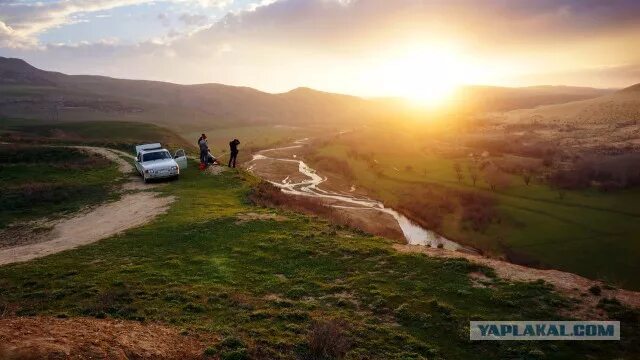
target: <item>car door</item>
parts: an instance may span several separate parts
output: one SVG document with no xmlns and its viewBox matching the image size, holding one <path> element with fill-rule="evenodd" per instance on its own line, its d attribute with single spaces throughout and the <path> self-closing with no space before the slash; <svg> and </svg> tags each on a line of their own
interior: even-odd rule
<svg viewBox="0 0 640 360">
<path fill-rule="evenodd" d="M 142 163 L 142 154 L 138 153 L 138 154 L 135 160 L 135 166 L 138 171 L 142 176 L 143 174 L 144 169 L 143 167 L 141 161 Z"/>
<path fill-rule="evenodd" d="M 186 169 L 188 163 L 185 151 L 182 149 L 180 149 L 176 151 L 174 155 L 174 159 L 178 165 L 179 169 L 182 170 Z"/>
</svg>

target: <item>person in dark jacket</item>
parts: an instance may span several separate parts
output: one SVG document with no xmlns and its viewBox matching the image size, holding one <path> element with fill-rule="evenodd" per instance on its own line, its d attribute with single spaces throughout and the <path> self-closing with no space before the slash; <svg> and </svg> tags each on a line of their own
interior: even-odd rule
<svg viewBox="0 0 640 360">
<path fill-rule="evenodd" d="M 198 144 L 200 152 L 200 162 L 204 164 L 207 164 L 209 149 L 206 135 L 202 134 L 198 141 Z"/>
<path fill-rule="evenodd" d="M 238 146 L 241 142 L 237 139 L 235 139 L 229 143 L 230 149 L 230 157 L 228 165 L 230 167 L 236 168 L 236 163 L 237 157 L 239 150 L 238 151 Z"/>
</svg>

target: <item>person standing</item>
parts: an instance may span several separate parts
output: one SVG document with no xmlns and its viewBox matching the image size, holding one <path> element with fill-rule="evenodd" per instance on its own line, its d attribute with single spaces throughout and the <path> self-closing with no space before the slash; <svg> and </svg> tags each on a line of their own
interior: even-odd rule
<svg viewBox="0 0 640 360">
<path fill-rule="evenodd" d="M 207 164 L 208 155 L 209 153 L 209 149 L 206 135 L 202 134 L 198 141 L 198 144 L 200 152 L 200 160 L 201 164 Z"/>
<path fill-rule="evenodd" d="M 237 139 L 233 139 L 229 144 L 230 148 L 230 157 L 228 165 L 230 167 L 236 168 L 236 163 L 237 157 L 239 150 L 238 151 L 238 146 L 241 142 Z"/>
</svg>

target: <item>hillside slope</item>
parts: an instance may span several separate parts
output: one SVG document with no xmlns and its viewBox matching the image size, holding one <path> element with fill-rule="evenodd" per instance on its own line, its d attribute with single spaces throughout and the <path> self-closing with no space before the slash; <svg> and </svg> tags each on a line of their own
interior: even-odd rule
<svg viewBox="0 0 640 360">
<path fill-rule="evenodd" d="M 37 69 L 22 60 L 0 57 L 0 116 L 62 121 L 112 120 L 148 122 L 178 129 L 183 133 L 195 130 L 234 126 L 279 124 L 301 126 L 341 126 L 378 120 L 397 120 L 416 113 L 407 114 L 406 102 L 362 98 L 318 91 L 307 88 L 299 88 L 282 94 L 273 94 L 246 87 L 240 87 L 216 84 L 182 85 L 157 81 L 116 79 L 102 76 L 80 75 L 69 75 Z M 507 110 L 593 98 L 608 93 L 608 90 L 570 87 L 547 87 L 513 88 L 478 86 L 471 86 L 460 89 L 452 107 L 454 112 L 464 111 L 477 112 Z"/>
<path fill-rule="evenodd" d="M 156 81 L 116 79 L 102 76 L 70 75 L 40 70 L 19 59 L 0 58 L 0 113 L 6 116 L 54 120 L 124 120 L 150 122 L 184 130 L 184 126 L 196 128 L 233 125 L 268 124 L 284 124 L 295 125 L 336 123 L 340 121 L 361 119 L 372 114 L 367 100 L 351 96 L 326 93 L 307 89 L 297 89 L 283 94 L 270 94 L 250 88 L 230 86 L 219 84 L 181 85 Z"/>
<path fill-rule="evenodd" d="M 454 103 L 471 111 L 479 112 L 488 111 L 507 111 L 517 109 L 526 109 L 544 105 L 559 104 L 575 101 L 597 98 L 615 92 L 609 89 L 600 89 L 584 87 L 558 86 L 538 86 L 515 88 L 484 86 L 468 86 L 459 90 L 455 95 Z"/>
<path fill-rule="evenodd" d="M 178 328 L 184 336 L 208 339 L 210 358 L 233 359 L 307 359 L 336 358 L 359 359 L 456 359 L 523 358 L 574 359 L 592 355 L 596 358 L 636 358 L 639 352 L 637 312 L 624 308 L 619 302 L 590 294 L 589 300 L 565 298 L 544 282 L 513 282 L 498 278 L 491 269 L 462 259 L 445 259 L 395 251 L 391 241 L 362 234 L 298 213 L 256 207 L 246 202 L 257 180 L 241 172 L 227 171 L 212 177 L 190 167 L 179 180 L 156 189 L 177 198 L 171 209 L 152 223 L 99 242 L 30 262 L 0 267 L 0 305 L 5 318 L 20 319 L 19 315 L 40 315 L 46 319 L 54 316 L 79 321 L 86 317 L 103 324 L 118 318 Z M 619 342 L 469 342 L 469 321 L 485 319 L 565 319 L 583 301 L 601 301 L 601 315 L 622 320 L 623 339 Z M 97 335 L 88 332 L 81 341 L 92 344 Z"/>
<path fill-rule="evenodd" d="M 629 87 L 608 95 L 591 99 L 552 105 L 542 106 L 532 109 L 517 110 L 506 113 L 507 119 L 512 122 L 535 121 L 544 123 L 551 122 L 561 124 L 620 124 L 630 122 L 635 122 L 640 120 L 640 83 Z"/>
</svg>

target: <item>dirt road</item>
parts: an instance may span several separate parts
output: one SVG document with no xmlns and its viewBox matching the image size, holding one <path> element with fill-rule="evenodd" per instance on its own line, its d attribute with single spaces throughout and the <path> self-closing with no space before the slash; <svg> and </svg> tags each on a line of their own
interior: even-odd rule
<svg viewBox="0 0 640 360">
<path fill-rule="evenodd" d="M 128 177 L 128 181 L 123 187 L 128 193 L 122 196 L 119 200 L 103 204 L 99 206 L 47 224 L 52 226 L 52 230 L 38 242 L 21 245 L 0 249 L 0 265 L 26 261 L 89 244 L 144 224 L 152 220 L 157 216 L 167 211 L 174 198 L 161 196 L 159 193 L 150 191 L 154 187 L 145 185 L 140 178 L 132 176 L 133 166 L 121 157 L 131 155 L 103 148 L 89 147 L 77 147 L 84 150 L 99 154 L 116 163 L 120 171 Z"/>
</svg>

